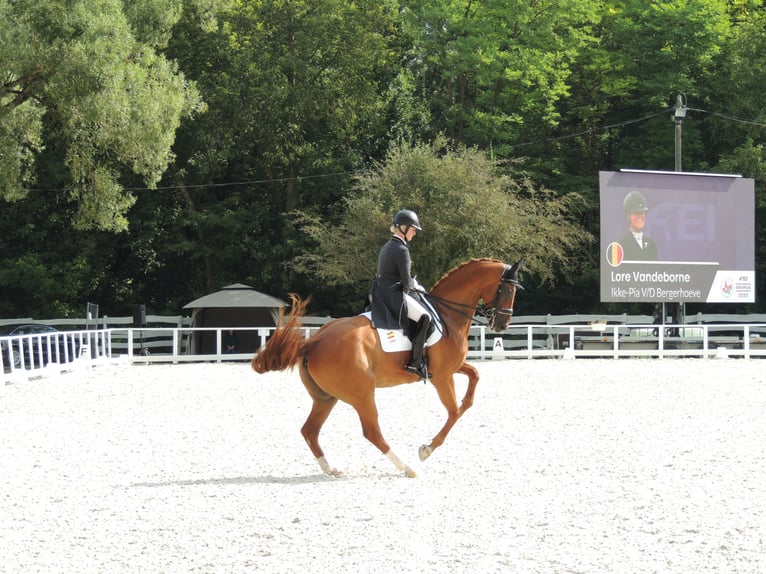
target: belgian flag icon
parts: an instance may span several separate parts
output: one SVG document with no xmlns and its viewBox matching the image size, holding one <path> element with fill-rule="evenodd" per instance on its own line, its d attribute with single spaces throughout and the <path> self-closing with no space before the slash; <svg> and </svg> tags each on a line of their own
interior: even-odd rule
<svg viewBox="0 0 766 574">
<path fill-rule="evenodd" d="M 608 264 L 614 267 L 618 266 L 622 263 L 624 256 L 623 249 L 621 245 L 617 241 L 609 244 L 606 252 Z"/>
</svg>

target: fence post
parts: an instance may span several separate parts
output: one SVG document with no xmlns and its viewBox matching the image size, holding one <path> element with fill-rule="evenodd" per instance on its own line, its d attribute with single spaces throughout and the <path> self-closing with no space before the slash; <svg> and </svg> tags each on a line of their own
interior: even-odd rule
<svg viewBox="0 0 766 574">
<path fill-rule="evenodd" d="M 504 354 L 503 341 L 501 337 L 495 337 L 493 342 L 492 357 L 494 359 L 502 359 Z"/>
<path fill-rule="evenodd" d="M 179 347 L 180 349 L 179 340 L 179 328 L 175 328 L 173 331 L 172 344 L 174 360 L 173 363 L 177 365 L 178 361 L 177 358 L 179 354 Z"/>
</svg>

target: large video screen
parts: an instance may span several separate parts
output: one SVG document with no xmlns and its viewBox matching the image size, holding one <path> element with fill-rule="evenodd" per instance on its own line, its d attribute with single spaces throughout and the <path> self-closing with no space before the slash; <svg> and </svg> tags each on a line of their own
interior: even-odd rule
<svg viewBox="0 0 766 574">
<path fill-rule="evenodd" d="M 600 285 L 602 302 L 732 302 L 750 303 L 755 301 L 754 230 L 754 180 L 734 175 L 622 170 L 618 172 L 600 172 Z"/>
</svg>

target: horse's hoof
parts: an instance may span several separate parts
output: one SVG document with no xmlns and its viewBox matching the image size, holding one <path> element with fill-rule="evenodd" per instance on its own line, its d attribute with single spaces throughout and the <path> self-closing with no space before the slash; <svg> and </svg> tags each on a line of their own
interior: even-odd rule
<svg viewBox="0 0 766 574">
<path fill-rule="evenodd" d="M 330 476 L 337 477 L 342 476 L 342 472 L 330 466 L 326 460 L 324 456 L 322 456 L 317 458 L 317 461 L 323 473 Z"/>
<path fill-rule="evenodd" d="M 432 454 L 433 450 L 430 446 L 426 445 L 422 445 L 419 449 L 419 457 L 421 461 L 424 461 Z"/>
<path fill-rule="evenodd" d="M 411 468 L 409 466 L 405 466 L 405 476 L 408 478 L 415 478 L 417 475 L 415 471 Z"/>
</svg>

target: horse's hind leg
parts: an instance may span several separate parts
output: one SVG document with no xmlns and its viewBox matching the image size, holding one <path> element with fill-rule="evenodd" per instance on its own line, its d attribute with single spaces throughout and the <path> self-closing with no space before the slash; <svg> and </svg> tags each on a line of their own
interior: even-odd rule
<svg viewBox="0 0 766 574">
<path fill-rule="evenodd" d="M 321 428 L 332 410 L 337 403 L 337 399 L 328 395 L 324 397 L 320 398 L 313 396 L 313 403 L 311 411 L 301 430 L 301 432 L 310 449 L 316 458 L 323 472 L 329 475 L 338 476 L 342 473 L 336 469 L 332 468 L 326 460 L 323 451 L 318 442 L 318 438 Z"/>
<path fill-rule="evenodd" d="M 305 363 L 300 366 L 299 373 L 302 381 L 313 401 L 311 412 L 301 429 L 301 433 L 324 473 L 333 476 L 338 476 L 342 473 L 336 469 L 332 468 L 326 460 L 318 439 L 320 431 L 332 410 L 337 403 L 338 399 L 328 394 L 318 386 L 308 371 L 307 365 Z"/>
</svg>

